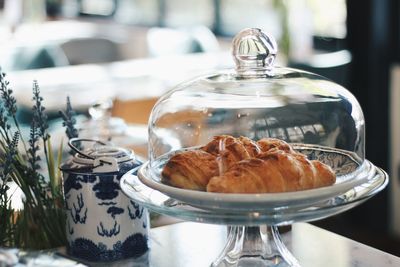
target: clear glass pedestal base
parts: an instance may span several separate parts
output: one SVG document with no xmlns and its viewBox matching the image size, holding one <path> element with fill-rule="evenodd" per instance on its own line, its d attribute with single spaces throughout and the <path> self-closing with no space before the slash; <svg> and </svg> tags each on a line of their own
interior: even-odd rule
<svg viewBox="0 0 400 267">
<path fill-rule="evenodd" d="M 276 226 L 229 226 L 227 243 L 220 255 L 211 265 L 211 267 L 273 267 L 286 267 L 290 266 L 297 267 L 301 267 L 294 257 L 288 250 L 282 241 L 280 234 Z"/>
</svg>

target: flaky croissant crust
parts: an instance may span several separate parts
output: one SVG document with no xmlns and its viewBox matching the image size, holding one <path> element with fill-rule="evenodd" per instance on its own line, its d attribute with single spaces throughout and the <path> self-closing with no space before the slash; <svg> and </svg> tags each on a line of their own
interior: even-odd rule
<svg viewBox="0 0 400 267">
<path fill-rule="evenodd" d="M 177 154 L 171 158 L 164 168 L 162 174 L 164 182 L 180 188 L 199 190 L 211 192 L 232 193 L 264 193 L 297 191 L 331 185 L 335 183 L 336 177 L 331 168 L 319 161 L 308 160 L 306 156 L 293 150 L 289 144 L 281 140 L 273 138 L 265 138 L 256 142 L 246 137 L 237 138 L 227 135 L 214 136 L 212 141 L 199 149 L 187 151 Z"/>
<path fill-rule="evenodd" d="M 310 161 L 303 155 L 299 153 L 288 153 L 283 150 L 274 148 L 266 152 L 261 153 L 255 158 L 241 161 L 234 165 L 226 172 L 221 175 L 217 176 L 211 178 L 207 186 L 207 192 L 234 193 L 264 193 L 287 192 L 303 190 L 332 185 L 335 181 L 335 176 L 332 170 L 326 165 L 318 161 Z"/>
</svg>

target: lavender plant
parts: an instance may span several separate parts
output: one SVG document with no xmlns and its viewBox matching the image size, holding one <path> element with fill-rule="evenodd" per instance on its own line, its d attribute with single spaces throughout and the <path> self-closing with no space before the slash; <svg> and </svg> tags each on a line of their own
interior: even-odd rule
<svg viewBox="0 0 400 267">
<path fill-rule="evenodd" d="M 66 132 L 67 137 L 70 139 L 78 137 L 78 131 L 75 127 L 76 121 L 75 117 L 74 119 L 75 112 L 72 107 L 69 96 L 68 98 L 67 96 L 66 107 L 65 113 L 64 111 L 60 111 L 59 113 L 63 120 L 63 125 L 66 129 L 65 134 Z M 82 150 L 82 146 L 80 142 L 76 142 L 75 145 L 77 149 Z M 74 154 L 75 152 L 71 150 L 69 154 Z"/>
<path fill-rule="evenodd" d="M 4 161 L 0 163 L 0 170 L 1 168 L 0 177 L 0 244 L 5 244 L 13 242 L 12 238 L 15 230 L 15 225 L 7 222 L 14 221 L 14 213 L 11 206 L 11 201 L 8 195 L 8 191 L 10 188 L 8 184 L 10 180 L 10 174 L 12 170 L 11 165 L 16 154 L 19 136 L 16 132 L 9 146 L 9 148 L 4 156 Z M 1 119 L 3 119 L 3 115 L 0 115 Z"/>
<path fill-rule="evenodd" d="M 61 184 L 61 175 L 58 167 L 62 159 L 62 143 L 56 158 L 53 153 L 48 127 L 47 117 L 37 81 L 33 81 L 33 117 L 30 127 L 29 140 L 25 143 L 21 134 L 21 129 L 16 116 L 17 110 L 17 102 L 13 95 L 13 91 L 9 87 L 9 83 L 6 79 L 6 75 L 0 70 L 0 246 L 16 247 L 32 249 L 44 249 L 66 245 L 64 205 Z M 12 193 L 9 189 L 10 182 L 14 182 L 24 195 L 22 210 L 15 210 L 11 204 Z M 68 99 L 64 122 L 66 118 L 73 123 L 64 123 L 68 130 L 77 135 L 74 131 L 73 114 L 70 103 Z M 44 159 L 42 160 L 38 152 L 43 149 Z"/>
</svg>

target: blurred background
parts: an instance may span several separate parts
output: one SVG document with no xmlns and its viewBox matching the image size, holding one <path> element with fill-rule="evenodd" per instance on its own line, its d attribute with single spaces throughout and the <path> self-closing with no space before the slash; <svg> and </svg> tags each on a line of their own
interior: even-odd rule
<svg viewBox="0 0 400 267">
<path fill-rule="evenodd" d="M 83 117 L 84 122 L 90 115 L 92 120 L 108 118 L 106 127 L 117 130 L 128 122 L 132 139 L 137 143 L 142 142 L 143 147 L 136 148 L 145 155 L 146 135 L 145 125 L 152 106 L 160 95 L 177 83 L 194 76 L 218 68 L 231 67 L 230 48 L 232 37 L 240 30 L 247 27 L 257 27 L 273 34 L 277 40 L 280 48 L 278 59 L 279 64 L 311 71 L 327 77 L 344 86 L 355 95 L 362 107 L 366 121 L 366 156 L 371 162 L 391 173 L 391 183 L 385 191 L 363 205 L 344 214 L 315 223 L 322 227 L 400 256 L 400 68 L 398 64 L 400 57 L 399 21 L 400 5 L 397 0 L 299 0 L 295 1 L 261 0 L 248 1 L 244 0 L 0 0 L 0 64 L 8 76 L 20 106 L 20 119 L 29 122 L 31 99 L 31 84 L 33 79 L 38 79 L 51 118 L 57 121 L 58 110 L 64 108 L 66 95 L 71 96 L 73 105 Z M 86 121 L 86 130 L 90 129 L 91 121 Z"/>
</svg>

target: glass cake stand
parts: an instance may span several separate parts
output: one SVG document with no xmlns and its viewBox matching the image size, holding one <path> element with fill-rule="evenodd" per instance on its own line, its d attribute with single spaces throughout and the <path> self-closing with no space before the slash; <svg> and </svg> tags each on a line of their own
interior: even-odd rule
<svg viewBox="0 0 400 267">
<path fill-rule="evenodd" d="M 318 147 L 296 147 L 311 158 L 316 158 L 330 165 L 337 174 L 337 183 L 329 187 L 285 193 L 251 194 L 226 194 L 202 192 L 175 188 L 162 184 L 160 178 L 160 171 L 169 155 L 159 161 L 159 165 L 151 167 L 148 162 L 141 166 L 136 177 L 136 170 L 132 170 L 123 176 L 120 182 L 122 191 L 131 199 L 156 212 L 186 220 L 197 222 L 228 225 L 228 233 L 227 242 L 219 257 L 211 264 L 212 267 L 233 266 L 300 266 L 298 262 L 289 251 L 282 241 L 277 227 L 303 221 L 312 221 L 332 216 L 350 209 L 364 202 L 385 188 L 388 182 L 388 176 L 384 171 L 366 160 L 360 161 L 351 153 L 331 148 L 325 149 Z"/>
</svg>

